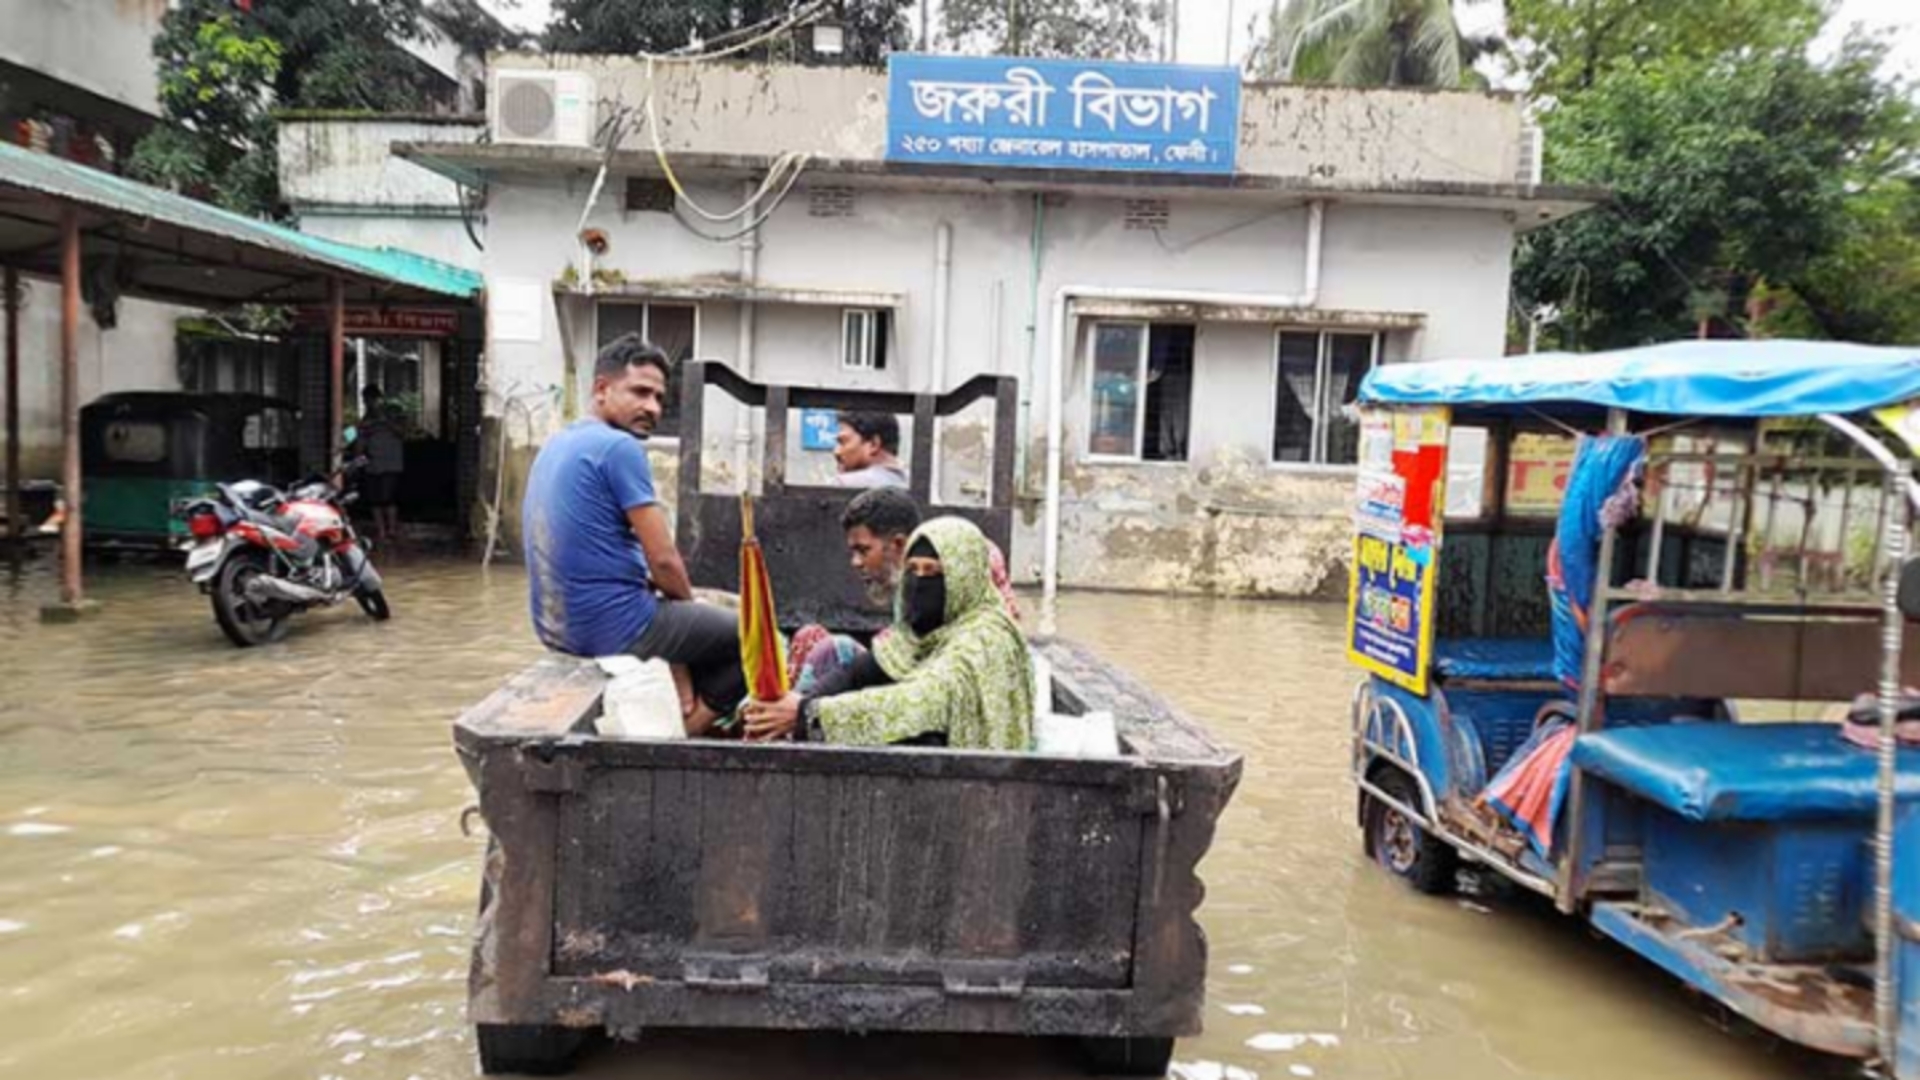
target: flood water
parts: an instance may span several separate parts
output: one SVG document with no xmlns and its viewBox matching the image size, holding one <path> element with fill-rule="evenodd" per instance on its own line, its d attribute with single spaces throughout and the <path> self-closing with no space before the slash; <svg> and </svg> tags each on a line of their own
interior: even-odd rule
<svg viewBox="0 0 1920 1080">
<path fill-rule="evenodd" d="M 48 562 L 0 572 L 0 1078 L 449 1078 L 475 1075 L 464 991 L 482 840 L 462 835 L 458 819 L 472 794 L 450 748 L 450 719 L 540 653 L 527 626 L 523 573 L 435 559 L 386 566 L 395 619 L 379 626 L 346 609 L 303 618 L 283 645 L 236 651 L 175 569 L 136 565 L 98 567 L 90 582 L 103 613 L 77 626 L 41 626 L 37 611 L 56 588 Z M 1846 1065 L 1781 1050 L 1681 991 L 1677 984 L 1526 898 L 1496 895 L 1434 900 L 1412 895 L 1363 861 L 1346 774 L 1346 698 L 1354 680 L 1339 651 L 1339 610 L 1322 606 L 1075 594 L 1062 606 L 1061 628 L 1125 665 L 1246 754 L 1245 777 L 1203 870 L 1211 954 L 1206 1034 L 1179 1045 L 1176 1074 L 1190 1080 L 1302 1077 L 1759 1078 L 1851 1075 Z M 1073 1077 L 1079 1066 L 1062 1047 L 1011 1040 L 665 1033 L 590 1054 L 581 1077 Z"/>
</svg>

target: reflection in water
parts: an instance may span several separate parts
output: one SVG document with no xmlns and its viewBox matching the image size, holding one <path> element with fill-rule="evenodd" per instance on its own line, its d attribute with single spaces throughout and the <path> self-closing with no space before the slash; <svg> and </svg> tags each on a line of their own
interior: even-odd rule
<svg viewBox="0 0 1920 1080">
<path fill-rule="evenodd" d="M 0 1076 L 222 1080 L 241 1077 L 456 1078 L 474 1073 L 463 1006 L 480 840 L 461 836 L 457 818 L 472 796 L 449 745 L 449 720 L 539 653 L 526 624 L 524 577 L 441 561 L 388 566 L 396 618 L 379 626 L 346 609 L 297 620 L 287 643 L 257 651 L 233 650 L 176 570 L 135 565 L 102 568 L 92 580 L 104 613 L 79 627 L 41 627 L 36 610 L 55 590 L 44 561 L 13 575 L 0 563 L 0 1017 Z M 1305 1077 L 1796 1077 L 1844 1070 L 1830 1062 L 1773 1053 L 1751 1032 L 1726 1033 L 1669 979 L 1599 943 L 1541 905 L 1499 894 L 1447 901 L 1418 898 L 1363 864 L 1345 775 L 1348 672 L 1341 657 L 1336 608 L 1076 594 L 1064 599 L 1061 628 L 1123 663 L 1247 754 L 1245 778 L 1204 867 L 1212 960 L 1206 1035 L 1181 1043 L 1176 1073 L 1187 1080 Z M 659 1033 L 642 1046 L 593 1052 L 583 1077 L 881 1077 L 909 1064 L 915 1077 L 1078 1076 L 1065 1048 L 1010 1039 Z"/>
</svg>

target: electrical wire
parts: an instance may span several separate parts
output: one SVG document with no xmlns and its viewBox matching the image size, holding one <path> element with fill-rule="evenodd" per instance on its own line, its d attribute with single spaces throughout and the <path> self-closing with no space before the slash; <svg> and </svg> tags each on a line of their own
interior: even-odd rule
<svg viewBox="0 0 1920 1080">
<path fill-rule="evenodd" d="M 769 41 L 801 23 L 816 18 L 828 8 L 830 0 L 816 0 L 801 7 L 764 33 L 727 47 L 691 54 L 682 51 L 663 54 L 640 52 L 635 55 L 649 62 L 678 63 L 694 63 L 721 59 L 747 50 Z M 738 34 L 750 32 L 774 20 L 769 19 L 750 27 L 742 28 L 720 36 L 717 41 Z"/>
<path fill-rule="evenodd" d="M 710 234 L 695 225 L 684 216 L 677 205 L 673 212 L 675 220 L 694 235 L 711 242 L 724 243 L 741 239 L 754 232 L 766 222 L 784 201 L 799 178 L 800 173 L 797 167 L 789 177 L 785 185 L 762 212 L 749 223 L 734 231 L 723 235 Z"/>
<path fill-rule="evenodd" d="M 708 221 L 721 224 L 737 220 L 751 213 L 776 185 L 784 182 L 781 198 L 791 187 L 811 157 L 805 153 L 785 152 L 777 157 L 759 188 L 735 210 L 722 214 L 709 211 L 692 198 L 673 171 L 663 143 L 655 105 L 653 59 L 649 57 L 646 70 L 647 92 L 644 104 L 646 122 L 655 156 L 665 178 L 679 201 L 698 216 Z"/>
<path fill-rule="evenodd" d="M 677 200 L 673 217 L 697 236 L 716 242 L 729 242 L 748 235 L 765 222 L 789 194 L 810 158 L 804 153 L 787 152 L 777 156 L 758 189 L 730 213 L 710 212 L 693 199 L 672 169 L 662 141 L 654 100 L 656 95 L 654 70 L 656 63 L 688 64 L 717 60 L 754 48 L 827 11 L 830 0 L 815 0 L 777 21 L 772 19 L 722 35 L 718 40 L 747 33 L 753 36 L 722 48 L 706 48 L 696 53 L 679 52 L 663 54 L 641 52 L 636 55 L 646 61 L 644 115 L 656 159 Z M 584 231 L 608 177 L 615 154 L 629 132 L 629 119 L 633 112 L 616 100 L 607 121 L 600 126 L 604 147 L 601 162 L 577 223 L 576 235 Z M 751 215 L 778 187 L 768 207 L 743 228 L 718 238 L 689 223 L 679 210 L 682 204 L 704 220 L 723 225 Z"/>
<path fill-rule="evenodd" d="M 1294 212 L 1298 207 L 1288 206 L 1259 214 L 1185 241 L 1169 243 L 1164 234 L 1164 226 L 1156 226 L 1150 230 L 1158 245 L 1170 254 L 1180 254 L 1216 239 L 1233 233 Z"/>
</svg>

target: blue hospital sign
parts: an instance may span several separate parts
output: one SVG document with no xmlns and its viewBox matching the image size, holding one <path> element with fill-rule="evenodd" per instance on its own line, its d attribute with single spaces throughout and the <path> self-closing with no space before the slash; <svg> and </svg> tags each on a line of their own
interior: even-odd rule
<svg viewBox="0 0 1920 1080">
<path fill-rule="evenodd" d="M 895 55 L 889 61 L 888 138 L 887 160 L 913 163 L 1175 173 L 1232 174 L 1239 131 L 1240 74 L 1237 68 L 1031 59 Z"/>
<path fill-rule="evenodd" d="M 802 410 L 801 420 L 802 448 L 808 451 L 834 450 L 836 443 L 838 426 L 837 411 L 830 409 L 809 408 Z"/>
</svg>

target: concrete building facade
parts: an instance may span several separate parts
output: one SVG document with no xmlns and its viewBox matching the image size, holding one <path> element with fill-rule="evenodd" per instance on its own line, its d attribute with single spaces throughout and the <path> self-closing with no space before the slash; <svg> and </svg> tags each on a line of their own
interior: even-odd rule
<svg viewBox="0 0 1920 1080">
<path fill-rule="evenodd" d="M 589 77 L 602 109 L 651 101 L 660 143 L 637 129 L 616 149 L 426 138 L 394 143 L 397 154 L 485 195 L 483 269 L 490 302 L 486 377 L 512 472 L 524 467 L 542 436 L 583 407 L 595 345 L 624 330 L 642 330 L 677 356 L 720 360 L 759 382 L 943 392 L 982 372 L 1018 376 L 1023 398 L 1015 574 L 1031 580 L 1042 554 L 1051 380 L 1057 365 L 1061 391 L 1060 582 L 1068 586 L 1309 596 L 1341 583 L 1355 431 L 1341 409 L 1372 364 L 1503 353 L 1514 236 L 1592 204 L 1596 192 L 1541 188 L 1528 173 L 1520 103 L 1486 94 L 1244 87 L 1236 174 L 1227 178 L 1106 175 L 1083 171 L 904 167 L 886 160 L 886 76 L 857 70 L 708 65 L 645 70 L 633 62 L 507 55 L 492 58 L 495 80 L 519 71 L 573 71 Z M 984 500 L 988 411 L 945 420 L 938 434 L 939 488 L 947 501 Z M 707 486 L 753 486 L 756 415 L 709 406 Z M 810 154 L 791 190 L 750 230 L 688 220 L 687 200 L 718 211 L 737 207 L 783 153 Z M 830 455 L 801 448 L 795 423 L 789 482 L 827 481 Z M 659 439 L 655 464 L 670 475 L 675 444 Z M 592 252 L 576 238 L 582 216 L 605 250 Z M 682 191 L 667 184 L 662 155 Z"/>
<path fill-rule="evenodd" d="M 107 4 L 82 0 L 0 0 L 0 113 L 0 138 L 120 173 L 139 138 L 158 122 L 158 79 L 151 43 L 169 6 L 166 0 L 121 0 Z M 115 307 L 112 328 L 83 317 L 80 341 L 82 400 L 123 389 L 179 390 L 181 383 L 173 340 L 173 324 L 187 309 L 140 300 L 122 299 Z M 20 400 L 23 443 L 20 478 L 0 477 L 0 485 L 58 476 L 61 441 L 58 368 L 60 297 L 56 283 L 23 279 Z"/>
</svg>

